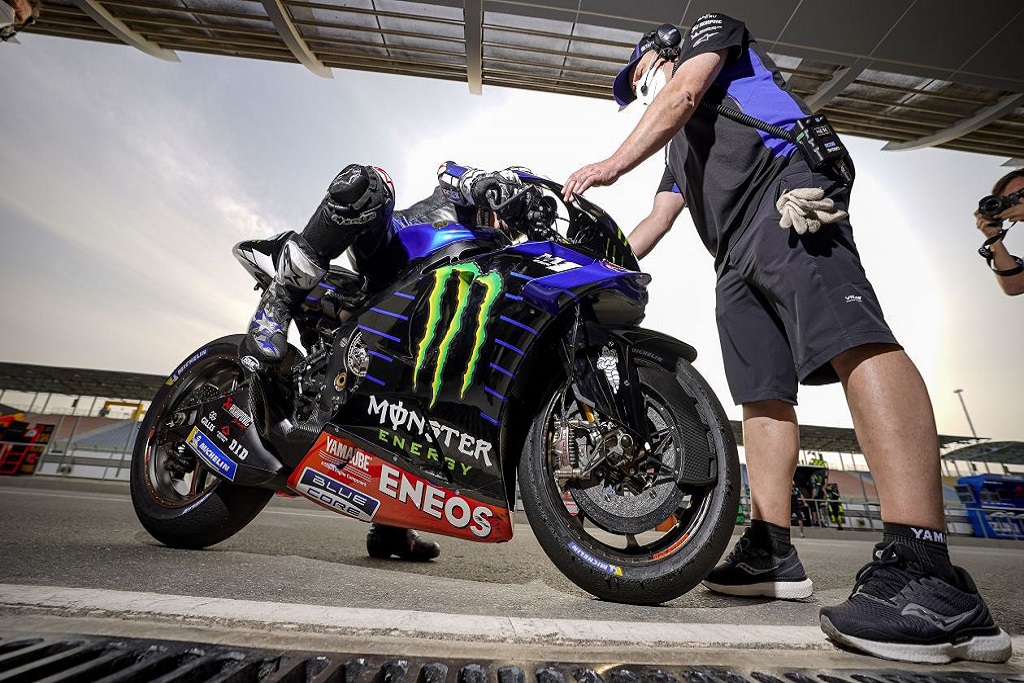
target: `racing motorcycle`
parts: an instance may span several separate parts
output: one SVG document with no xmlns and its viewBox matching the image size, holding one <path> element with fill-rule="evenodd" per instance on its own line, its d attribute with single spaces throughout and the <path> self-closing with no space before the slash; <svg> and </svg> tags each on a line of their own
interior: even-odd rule
<svg viewBox="0 0 1024 683">
<path fill-rule="evenodd" d="M 552 562 L 579 587 L 604 600 L 653 605 L 681 596 L 702 580 L 722 555 L 733 530 L 740 483 L 735 439 L 719 401 L 692 365 L 696 350 L 677 339 L 641 327 L 649 284 L 620 229 L 605 212 L 582 197 L 564 203 L 560 184 L 522 171 L 523 190 L 495 209 L 514 216 L 508 231 L 449 222 L 408 226 L 394 234 L 402 266 L 392 285 L 372 292 L 362 276 L 335 265 L 294 313 L 302 348 L 291 345 L 283 362 L 271 368 L 245 352 L 242 335 L 224 336 L 192 352 L 170 375 L 151 403 L 133 450 L 130 480 L 134 507 L 143 526 L 157 540 L 171 547 L 198 549 L 228 539 L 252 520 L 276 493 L 301 497 L 348 517 L 483 542 L 510 541 L 518 498 L 535 535 Z M 286 235 L 237 244 L 233 253 L 262 289 L 269 286 Z"/>
</svg>

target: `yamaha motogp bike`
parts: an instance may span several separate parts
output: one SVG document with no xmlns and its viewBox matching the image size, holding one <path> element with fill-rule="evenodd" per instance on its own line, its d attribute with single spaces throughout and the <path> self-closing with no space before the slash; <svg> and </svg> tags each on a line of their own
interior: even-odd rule
<svg viewBox="0 0 1024 683">
<path fill-rule="evenodd" d="M 251 521 L 277 492 L 304 497 L 324 508 L 353 518 L 484 542 L 510 541 L 518 499 L 536 537 L 553 563 L 579 587 L 604 600 L 651 605 L 679 597 L 700 582 L 723 554 L 734 526 L 740 483 L 735 439 L 718 399 L 692 365 L 696 350 L 679 340 L 641 327 L 649 284 L 621 231 L 606 213 L 582 197 L 563 203 L 560 184 L 524 172 L 513 239 L 505 231 L 446 222 L 407 226 L 394 234 L 403 265 L 395 282 L 382 290 L 369 292 L 363 277 L 335 265 L 294 313 L 302 348 L 291 346 L 283 363 L 269 368 L 244 352 L 243 335 L 220 337 L 188 355 L 153 399 L 134 447 L 130 488 L 137 515 L 151 536 L 171 547 L 200 548 L 228 539 Z M 239 243 L 233 253 L 261 287 L 269 286 L 285 236 Z"/>
</svg>

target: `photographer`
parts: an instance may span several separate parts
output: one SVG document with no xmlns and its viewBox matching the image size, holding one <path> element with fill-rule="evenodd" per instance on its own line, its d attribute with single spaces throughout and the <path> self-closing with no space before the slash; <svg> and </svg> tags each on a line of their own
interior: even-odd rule
<svg viewBox="0 0 1024 683">
<path fill-rule="evenodd" d="M 1000 178 L 993 187 L 991 195 L 984 198 L 979 202 L 979 208 L 975 213 L 977 227 L 986 237 L 985 244 L 980 251 L 987 260 L 1005 294 L 1012 296 L 1024 293 L 1024 265 L 1020 259 L 1009 252 L 1002 241 L 1008 230 L 1002 226 L 1004 221 L 1016 222 L 1024 219 L 1024 169 L 1017 169 Z"/>
<path fill-rule="evenodd" d="M 38 20 L 41 10 L 41 0 L 0 0 L 0 41 L 7 41 L 12 39 L 22 30 L 31 26 Z"/>
</svg>

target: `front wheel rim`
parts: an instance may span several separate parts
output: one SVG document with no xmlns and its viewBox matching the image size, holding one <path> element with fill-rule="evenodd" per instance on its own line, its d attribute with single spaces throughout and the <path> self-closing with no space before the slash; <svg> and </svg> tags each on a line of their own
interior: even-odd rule
<svg viewBox="0 0 1024 683">
<path fill-rule="evenodd" d="M 599 557 L 611 559 L 621 564 L 634 566 L 654 564 L 676 554 L 690 542 L 709 517 L 716 482 L 702 486 L 684 486 L 673 484 L 684 491 L 683 503 L 662 522 L 641 533 L 620 533 L 608 531 L 589 518 L 578 505 L 576 515 L 570 509 L 570 505 L 576 503 L 575 499 L 565 500 L 553 474 L 557 456 L 550 447 L 552 436 L 552 423 L 565 387 L 549 405 L 545 420 L 547 427 L 544 448 L 545 476 L 541 485 L 548 496 L 552 497 L 558 522 L 580 548 Z M 644 407 L 649 426 L 657 428 L 653 415 L 659 415 L 662 420 L 673 414 L 666 401 L 650 385 L 644 384 Z M 676 432 L 674 448 L 682 448 L 682 437 Z M 696 412 L 692 417 L 708 427 Z M 672 431 L 678 432 L 673 420 Z"/>
</svg>

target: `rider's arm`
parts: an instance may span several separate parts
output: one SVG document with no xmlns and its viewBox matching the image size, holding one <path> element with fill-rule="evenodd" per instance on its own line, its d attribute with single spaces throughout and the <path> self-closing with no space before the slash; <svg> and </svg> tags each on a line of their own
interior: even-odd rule
<svg viewBox="0 0 1024 683">
<path fill-rule="evenodd" d="M 683 195 L 673 191 L 659 191 L 655 196 L 650 214 L 639 223 L 628 236 L 629 243 L 637 258 L 641 259 L 647 255 L 667 233 L 686 205 Z"/>
</svg>

